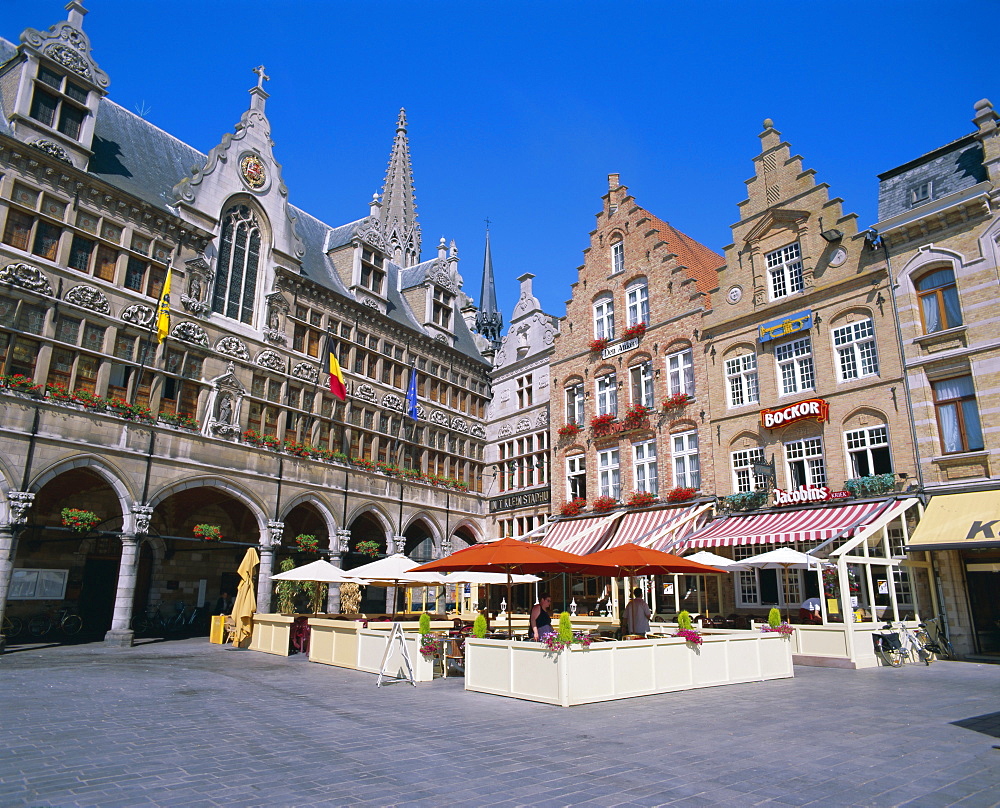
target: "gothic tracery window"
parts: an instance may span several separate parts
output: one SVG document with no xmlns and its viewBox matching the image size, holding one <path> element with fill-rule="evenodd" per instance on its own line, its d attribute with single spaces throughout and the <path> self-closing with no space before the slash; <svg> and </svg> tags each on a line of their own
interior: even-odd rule
<svg viewBox="0 0 1000 808">
<path fill-rule="evenodd" d="M 218 269 L 212 304 L 213 311 L 245 323 L 251 323 L 254 310 L 260 258 L 261 240 L 261 230 L 256 215 L 245 205 L 238 205 L 229 209 L 224 216 L 218 263 Z"/>
</svg>

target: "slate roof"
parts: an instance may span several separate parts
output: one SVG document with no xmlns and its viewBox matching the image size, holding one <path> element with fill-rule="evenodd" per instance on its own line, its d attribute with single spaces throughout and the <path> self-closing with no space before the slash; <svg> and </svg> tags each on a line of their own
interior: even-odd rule
<svg viewBox="0 0 1000 808">
<path fill-rule="evenodd" d="M 99 103 L 93 146 L 94 153 L 88 168 L 90 174 L 123 191 L 158 208 L 171 212 L 172 190 L 179 181 L 190 176 L 192 168 L 204 166 L 208 156 L 106 97 Z M 289 206 L 296 219 L 295 225 L 305 247 L 301 270 L 303 275 L 314 282 L 347 298 L 354 299 L 341 280 L 327 252 L 350 242 L 366 217 L 334 228 L 298 208 Z M 424 330 L 400 293 L 399 288 L 408 288 L 406 278 L 419 274 L 422 282 L 424 269 L 432 260 L 404 270 L 387 261 L 388 317 L 399 325 L 420 332 Z M 482 356 L 460 315 L 455 313 L 455 348 L 473 358 L 488 363 Z M 0 66 L 16 55 L 16 45 L 0 37 Z M 10 134 L 5 114 L 0 114 L 0 132 Z M 400 286 L 399 273 L 403 273 L 404 283 Z"/>
</svg>

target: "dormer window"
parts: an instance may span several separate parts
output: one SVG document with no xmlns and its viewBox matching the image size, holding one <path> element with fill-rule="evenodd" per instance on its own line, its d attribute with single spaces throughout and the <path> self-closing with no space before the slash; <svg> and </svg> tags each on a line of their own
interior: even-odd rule
<svg viewBox="0 0 1000 808">
<path fill-rule="evenodd" d="M 384 294 L 385 279 L 384 260 L 382 255 L 371 250 L 363 249 L 362 254 L 360 277 L 361 286 L 380 296 Z"/>
<path fill-rule="evenodd" d="M 611 244 L 612 274 L 616 274 L 624 271 L 625 267 L 624 246 L 622 241 L 618 240 Z"/>
<path fill-rule="evenodd" d="M 432 311 L 432 321 L 437 325 L 443 329 L 450 329 L 452 318 L 452 306 L 454 297 L 442 289 L 436 287 L 433 294 Z"/>
<path fill-rule="evenodd" d="M 932 197 L 932 183 L 929 181 L 916 185 L 910 189 L 910 204 L 914 206 L 922 204 L 929 201 Z"/>
<path fill-rule="evenodd" d="M 44 67 L 39 67 L 38 77 L 34 89 L 30 111 L 30 116 L 41 123 L 52 128 L 73 139 L 79 139 L 87 112 L 86 107 L 89 91 L 57 73 Z"/>
</svg>

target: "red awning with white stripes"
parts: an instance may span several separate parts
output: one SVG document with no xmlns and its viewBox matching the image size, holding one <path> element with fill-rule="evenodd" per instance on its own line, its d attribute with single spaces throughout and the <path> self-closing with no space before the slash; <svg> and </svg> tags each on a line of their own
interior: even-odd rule
<svg viewBox="0 0 1000 808">
<path fill-rule="evenodd" d="M 668 531 L 673 526 L 679 527 L 682 522 L 689 519 L 698 506 L 681 506 L 672 508 L 663 508 L 638 512 L 627 513 L 619 525 L 617 531 L 601 549 L 607 549 L 631 542 L 649 547 L 649 540 Z"/>
<path fill-rule="evenodd" d="M 567 552 L 582 554 L 589 552 L 604 540 L 622 514 L 616 513 L 609 515 L 556 521 L 541 541 L 540 545 Z"/>
<path fill-rule="evenodd" d="M 728 517 L 713 521 L 704 528 L 670 548 L 670 552 L 679 553 L 689 549 L 739 545 L 754 545 L 825 541 L 841 535 L 848 537 L 861 529 L 891 504 L 891 500 L 858 503 L 847 505 Z"/>
</svg>

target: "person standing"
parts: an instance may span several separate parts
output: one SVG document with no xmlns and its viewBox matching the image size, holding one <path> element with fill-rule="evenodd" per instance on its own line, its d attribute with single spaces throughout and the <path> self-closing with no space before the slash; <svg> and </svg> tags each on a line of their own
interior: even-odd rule
<svg viewBox="0 0 1000 808">
<path fill-rule="evenodd" d="M 546 591 L 540 594 L 539 601 L 532 608 L 529 617 L 529 639 L 536 641 L 541 641 L 546 635 L 554 633 L 551 623 L 551 615 L 550 611 L 552 601 L 551 597 Z"/>
<path fill-rule="evenodd" d="M 625 611 L 625 616 L 628 632 L 632 634 L 645 636 L 649 629 L 649 620 L 652 615 L 651 609 L 643 599 L 641 588 L 637 587 L 633 589 L 633 596 L 626 606 Z"/>
</svg>

